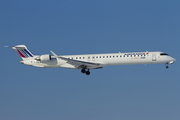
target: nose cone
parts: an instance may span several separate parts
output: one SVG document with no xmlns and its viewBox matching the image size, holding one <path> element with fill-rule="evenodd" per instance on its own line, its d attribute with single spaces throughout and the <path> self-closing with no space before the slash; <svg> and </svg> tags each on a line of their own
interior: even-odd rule
<svg viewBox="0 0 180 120">
<path fill-rule="evenodd" d="M 174 59 L 173 57 L 173 61 L 176 61 L 175 57 Z"/>
</svg>

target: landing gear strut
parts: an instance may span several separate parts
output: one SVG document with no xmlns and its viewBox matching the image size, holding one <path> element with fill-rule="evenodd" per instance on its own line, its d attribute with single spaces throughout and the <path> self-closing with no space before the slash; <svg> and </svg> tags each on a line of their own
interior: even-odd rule
<svg viewBox="0 0 180 120">
<path fill-rule="evenodd" d="M 86 75 L 90 75 L 90 73 L 89 68 L 87 71 L 84 69 L 81 70 L 82 73 L 86 73 Z"/>
</svg>

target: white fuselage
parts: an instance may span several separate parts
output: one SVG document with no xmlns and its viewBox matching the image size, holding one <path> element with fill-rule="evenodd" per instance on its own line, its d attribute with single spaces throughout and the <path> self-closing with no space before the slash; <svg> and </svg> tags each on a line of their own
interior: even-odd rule
<svg viewBox="0 0 180 120">
<path fill-rule="evenodd" d="M 163 54 L 163 52 L 133 52 L 131 53 L 121 53 L 103 54 L 96 54 L 78 55 L 72 55 L 60 56 L 62 57 L 71 59 L 79 61 L 94 63 L 100 63 L 99 68 L 106 66 L 113 65 L 121 65 L 140 64 L 148 64 L 167 63 L 172 63 L 176 60 L 174 58 L 166 54 Z M 34 56 L 32 59 L 32 57 L 25 60 L 21 61 L 21 63 L 38 67 L 47 67 L 51 68 L 58 67 L 70 68 L 79 69 L 74 65 L 72 65 L 67 62 L 67 61 L 57 58 L 54 56 L 51 57 L 53 58 L 49 61 L 44 62 L 33 59 L 39 56 Z M 90 69 L 94 69 L 93 66 L 92 68 L 88 68 Z"/>
</svg>

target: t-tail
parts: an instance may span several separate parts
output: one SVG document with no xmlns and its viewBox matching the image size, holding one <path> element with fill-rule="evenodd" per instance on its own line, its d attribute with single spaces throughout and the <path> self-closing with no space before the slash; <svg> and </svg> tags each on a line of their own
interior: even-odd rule
<svg viewBox="0 0 180 120">
<path fill-rule="evenodd" d="M 25 45 L 16 45 L 18 46 L 13 46 L 12 49 L 15 49 L 23 60 L 28 59 L 26 58 L 34 57 L 34 54 L 33 56 L 32 51 L 31 53 Z"/>
</svg>

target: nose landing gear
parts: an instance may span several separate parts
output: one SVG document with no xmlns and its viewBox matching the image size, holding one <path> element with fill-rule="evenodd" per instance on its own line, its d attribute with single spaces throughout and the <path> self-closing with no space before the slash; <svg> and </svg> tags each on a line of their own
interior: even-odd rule
<svg viewBox="0 0 180 120">
<path fill-rule="evenodd" d="M 167 62 L 166 65 L 167 70 L 169 67 Z"/>
</svg>

